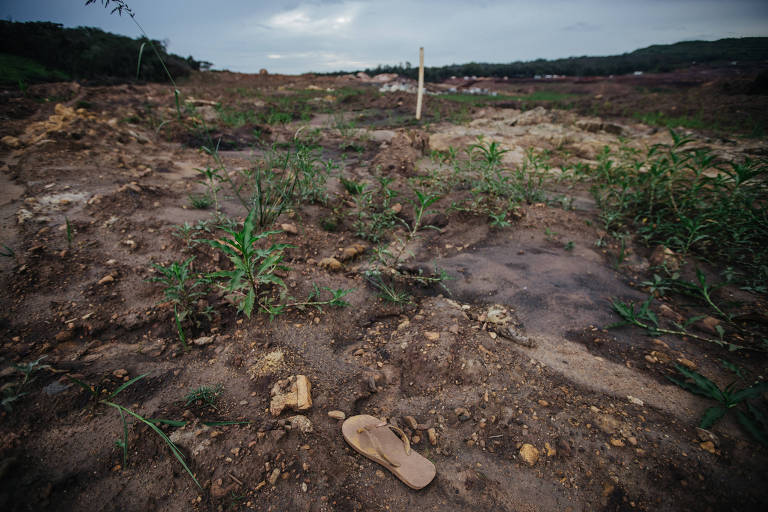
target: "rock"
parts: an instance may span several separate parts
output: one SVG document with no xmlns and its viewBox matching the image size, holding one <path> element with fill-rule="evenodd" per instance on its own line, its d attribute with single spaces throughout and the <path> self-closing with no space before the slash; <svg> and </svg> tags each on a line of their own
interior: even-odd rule
<svg viewBox="0 0 768 512">
<path fill-rule="evenodd" d="M 270 475 L 268 479 L 269 484 L 274 486 L 276 483 L 280 475 L 280 470 L 279 468 L 275 468 Z"/>
<path fill-rule="evenodd" d="M 74 332 L 70 329 L 64 329 L 56 334 L 55 337 L 55 341 L 58 342 L 62 342 L 70 340 L 73 336 Z"/>
<path fill-rule="evenodd" d="M 333 257 L 328 257 L 320 260 L 318 264 L 319 267 L 327 269 L 333 271 L 337 271 L 341 269 L 342 265 L 340 261 Z"/>
<path fill-rule="evenodd" d="M 470 419 L 471 415 L 469 411 L 466 408 L 460 407 L 453 410 L 460 421 L 466 421 Z"/>
<path fill-rule="evenodd" d="M 219 499 L 227 495 L 228 489 L 222 486 L 222 481 L 223 480 L 219 479 L 211 485 L 210 490 L 211 496 L 215 499 Z"/>
<path fill-rule="evenodd" d="M 406 416 L 403 418 L 407 426 L 413 430 L 417 430 L 418 423 L 414 417 L 412 416 Z"/>
<path fill-rule="evenodd" d="M 306 482 L 302 482 L 301 486 L 302 492 L 306 493 L 308 489 Z"/>
<path fill-rule="evenodd" d="M 298 235 L 298 231 L 297 227 L 293 224 L 289 223 L 284 223 L 280 225 L 281 230 L 289 234 L 294 235 Z"/>
<path fill-rule="evenodd" d="M 332 410 L 327 413 L 329 417 L 338 420 L 344 420 L 346 417 L 345 413 L 341 411 L 337 410 Z"/>
<path fill-rule="evenodd" d="M 648 261 L 654 266 L 665 266 L 667 270 L 672 271 L 680 270 L 680 257 L 677 255 L 670 249 L 662 245 L 658 245 L 653 251 Z"/>
<path fill-rule="evenodd" d="M 350 260 L 364 253 L 367 247 L 363 244 L 357 243 L 343 249 L 341 254 L 339 258 L 341 262 Z"/>
<path fill-rule="evenodd" d="M 696 428 L 697 435 L 700 441 L 705 442 L 711 442 L 715 447 L 719 446 L 719 439 L 717 435 L 710 431 L 699 427 Z"/>
<path fill-rule="evenodd" d="M 101 285 L 108 283 L 110 283 L 114 281 L 114 277 L 111 275 L 109 274 L 105 276 L 98 281 L 98 284 Z"/>
<path fill-rule="evenodd" d="M 543 407 L 548 407 L 549 405 L 549 403 L 545 400 L 538 400 L 538 404 Z"/>
<path fill-rule="evenodd" d="M 437 445 L 437 436 L 435 428 L 429 428 L 428 430 L 427 428 L 427 433 L 430 443 L 433 447 Z"/>
<path fill-rule="evenodd" d="M 522 459 L 531 467 L 535 465 L 538 460 L 539 456 L 539 452 L 532 444 L 524 443 L 520 449 L 519 453 Z"/>
<path fill-rule="evenodd" d="M 625 444 L 622 440 L 615 438 L 611 438 L 610 441 L 611 446 L 618 447 L 623 447 L 626 445 Z"/>
<path fill-rule="evenodd" d="M 632 396 L 628 395 L 627 398 L 629 402 L 635 405 L 642 406 L 644 406 L 644 402 L 641 400 Z"/>
<path fill-rule="evenodd" d="M 390 211 L 394 214 L 396 215 L 402 212 L 402 206 L 400 203 L 396 203 L 390 207 Z"/>
<path fill-rule="evenodd" d="M 440 334 L 438 332 L 434 332 L 426 331 L 424 334 L 425 338 L 430 341 L 436 341 L 440 338 Z"/>
<path fill-rule="evenodd" d="M 10 136 L 4 136 L 0 141 L 3 144 L 13 149 L 20 148 L 21 144 L 20 140 L 16 137 Z"/>
<path fill-rule="evenodd" d="M 214 336 L 202 336 L 192 340 L 192 344 L 200 346 L 211 344 L 216 338 L 215 334 Z"/>
<path fill-rule="evenodd" d="M 700 445 L 701 449 L 702 449 L 712 454 L 716 454 L 715 444 L 711 441 L 705 441 L 707 442 L 702 442 Z"/>
<path fill-rule="evenodd" d="M 600 430 L 607 434 L 612 434 L 616 432 L 620 426 L 620 422 L 614 417 L 610 415 L 606 414 L 600 414 L 596 416 L 595 421 L 596 424 Z"/>
<path fill-rule="evenodd" d="M 313 432 L 313 426 L 310 420 L 306 417 L 302 415 L 296 415 L 291 417 L 287 418 L 287 420 L 290 425 L 292 430 L 298 430 L 303 433 L 306 434 Z"/>
<path fill-rule="evenodd" d="M 666 318 L 678 323 L 682 323 L 684 321 L 684 317 L 666 304 L 661 304 L 659 307 L 659 315 Z"/>
<path fill-rule="evenodd" d="M 708 316 L 699 321 L 694 325 L 701 330 L 713 334 L 718 335 L 718 331 L 717 329 L 720 325 L 720 321 L 714 317 Z"/>
<path fill-rule="evenodd" d="M 545 442 L 545 446 L 544 446 L 547 458 L 548 457 L 552 457 L 556 455 L 557 453 L 554 447 L 553 447 L 547 442 Z"/>
<path fill-rule="evenodd" d="M 300 375 L 296 375 L 289 378 L 278 381 L 272 388 L 271 393 L 270 413 L 276 417 L 280 415 L 284 409 L 288 408 L 299 411 L 308 409 L 312 407 L 311 392 L 311 385 L 309 380 L 306 376 Z"/>
<path fill-rule="evenodd" d="M 112 375 L 117 378 L 119 379 L 123 379 L 124 377 L 128 376 L 128 371 L 125 369 L 118 369 L 114 371 L 113 371 Z"/>
<path fill-rule="evenodd" d="M 697 366 L 695 363 L 688 359 L 684 358 L 677 358 L 676 361 L 681 365 L 691 370 L 696 370 Z"/>
</svg>

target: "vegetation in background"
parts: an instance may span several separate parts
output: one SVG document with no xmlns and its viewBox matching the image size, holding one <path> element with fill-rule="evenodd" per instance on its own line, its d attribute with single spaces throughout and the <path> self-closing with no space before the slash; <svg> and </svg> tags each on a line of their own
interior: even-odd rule
<svg viewBox="0 0 768 512">
<path fill-rule="evenodd" d="M 139 67 L 139 78 L 149 81 L 163 81 L 168 78 L 161 62 L 156 59 L 140 59 L 141 46 L 149 41 L 145 38 L 134 39 L 109 33 L 92 27 L 65 28 L 60 24 L 45 22 L 13 22 L 0 20 L 0 54 L 4 54 L 0 60 L 0 79 L 3 83 L 16 85 L 18 79 L 30 83 L 67 79 L 82 79 L 98 81 L 136 80 Z M 152 40 L 171 74 L 177 78 L 187 76 L 193 70 L 207 69 L 211 63 L 196 60 L 190 56 L 186 58 L 168 53 L 162 41 Z"/>
</svg>

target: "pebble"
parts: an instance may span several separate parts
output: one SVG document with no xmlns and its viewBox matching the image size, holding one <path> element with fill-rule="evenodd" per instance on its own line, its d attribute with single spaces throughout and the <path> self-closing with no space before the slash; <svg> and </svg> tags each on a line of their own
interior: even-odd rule
<svg viewBox="0 0 768 512">
<path fill-rule="evenodd" d="M 114 281 L 114 277 L 111 275 L 109 274 L 105 276 L 98 281 L 98 284 L 101 285 L 112 282 Z"/>
<path fill-rule="evenodd" d="M 428 436 L 430 443 L 433 447 L 437 445 L 437 436 L 435 428 L 429 428 L 427 431 Z"/>
<path fill-rule="evenodd" d="M 436 341 L 439 339 L 440 335 L 438 332 L 434 332 L 426 331 L 424 334 L 425 338 L 430 341 Z"/>
<path fill-rule="evenodd" d="M 307 484 L 304 482 L 302 482 L 301 486 L 302 492 L 307 492 L 308 488 Z"/>
<path fill-rule="evenodd" d="M 405 415 L 404 420 L 408 427 L 409 427 L 413 430 L 417 429 L 418 422 L 416 420 L 413 416 L 406 416 Z"/>
<path fill-rule="evenodd" d="M 470 419 L 471 415 L 469 411 L 465 408 L 461 407 L 454 409 L 454 411 L 460 421 L 466 421 Z"/>
<path fill-rule="evenodd" d="M 280 225 L 281 230 L 289 234 L 293 235 L 297 235 L 298 233 L 297 227 L 293 224 L 288 223 L 284 223 Z"/>
<path fill-rule="evenodd" d="M 610 441 L 610 444 L 615 447 L 623 447 L 626 445 L 625 444 L 622 440 L 614 438 L 613 437 Z"/>
<path fill-rule="evenodd" d="M 270 475 L 268 479 L 270 485 L 275 485 L 280 475 L 280 470 L 279 468 L 275 468 Z"/>
<path fill-rule="evenodd" d="M 643 406 L 644 404 L 645 403 L 641 400 L 630 395 L 628 395 L 627 398 L 630 403 L 640 406 Z"/>
<path fill-rule="evenodd" d="M 694 362 L 686 358 L 678 358 L 676 361 L 681 365 L 691 370 L 696 370 L 697 366 Z"/>
<path fill-rule="evenodd" d="M 342 266 L 341 262 L 336 259 L 337 258 L 330 257 L 326 258 L 322 258 L 318 264 L 322 268 L 326 268 L 332 271 L 336 271 L 341 270 Z"/>
<path fill-rule="evenodd" d="M 543 407 L 545 407 L 549 406 L 549 403 L 545 400 L 538 400 L 538 404 Z"/>
<path fill-rule="evenodd" d="M 538 460 L 539 456 L 539 451 L 531 444 L 526 443 L 521 446 L 519 453 L 522 459 L 530 466 L 534 466 Z"/>
<path fill-rule="evenodd" d="M 118 369 L 112 372 L 113 376 L 119 379 L 122 379 L 128 375 L 128 371 L 125 369 Z"/>
<path fill-rule="evenodd" d="M 343 411 L 335 410 L 330 410 L 332 411 L 328 411 L 328 416 L 331 418 L 338 420 L 343 420 L 347 417 Z"/>
<path fill-rule="evenodd" d="M 716 454 L 715 446 L 713 442 L 711 441 L 705 441 L 707 442 L 702 442 L 700 445 L 701 449 L 702 449 L 712 454 Z"/>
</svg>

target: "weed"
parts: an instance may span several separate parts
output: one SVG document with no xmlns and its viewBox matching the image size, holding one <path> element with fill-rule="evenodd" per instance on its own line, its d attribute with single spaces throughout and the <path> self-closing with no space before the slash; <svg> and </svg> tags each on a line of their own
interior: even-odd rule
<svg viewBox="0 0 768 512">
<path fill-rule="evenodd" d="M 275 285 L 286 288 L 281 278 L 276 275 L 275 271 L 286 268 L 280 265 L 285 249 L 292 246 L 285 244 L 274 244 L 265 250 L 253 247 L 256 242 L 281 231 L 270 231 L 254 234 L 258 212 L 253 208 L 246 218 L 240 230 L 222 228 L 230 237 L 226 239 L 206 240 L 201 241 L 225 253 L 232 263 L 234 268 L 208 274 L 209 278 L 225 280 L 224 289 L 229 292 L 238 307 L 238 311 L 250 317 L 255 306 L 268 312 L 267 295 L 261 285 Z"/>
<path fill-rule="evenodd" d="M 196 209 L 206 209 L 210 207 L 214 202 L 212 198 L 206 194 L 191 194 L 187 197 L 189 197 L 191 205 Z"/>
<path fill-rule="evenodd" d="M 380 271 L 376 270 L 365 271 L 365 279 L 379 291 L 379 297 L 389 302 L 403 305 L 411 303 L 411 298 L 409 294 L 405 292 L 397 290 L 393 285 L 388 283 L 383 279 Z"/>
<path fill-rule="evenodd" d="M 686 380 L 680 380 L 667 375 L 668 379 L 683 389 L 718 402 L 718 406 L 709 407 L 702 416 L 699 426 L 703 429 L 709 429 L 727 413 L 733 409 L 739 422 L 749 434 L 764 446 L 768 446 L 768 416 L 749 400 L 758 398 L 768 390 L 768 382 L 760 381 L 754 383 L 748 387 L 736 388 L 738 380 L 732 382 L 723 389 L 719 388 L 713 381 L 695 371 L 676 364 L 676 369 Z M 742 408 L 737 407 L 742 403 L 746 406 Z"/>
<path fill-rule="evenodd" d="M 189 319 L 198 329 L 203 319 L 211 320 L 212 308 L 209 306 L 199 306 L 198 301 L 209 294 L 211 282 L 209 278 L 194 272 L 191 267 L 194 256 L 180 263 L 175 261 L 166 266 L 153 263 L 152 268 L 159 273 L 159 276 L 149 278 L 148 281 L 161 283 L 164 287 L 163 291 L 165 299 L 173 305 L 175 322 L 180 339 L 186 345 L 186 339 L 183 329 L 183 323 Z"/>
<path fill-rule="evenodd" d="M 47 356 L 43 356 L 31 362 L 19 364 L 11 364 L 12 368 L 21 374 L 21 379 L 14 383 L 8 383 L 2 387 L 2 399 L 1 406 L 8 412 L 12 412 L 12 404 L 22 397 L 28 394 L 28 391 L 25 391 L 26 387 L 36 379 L 33 375 L 37 372 L 44 369 L 50 368 L 51 366 L 39 363 Z"/>
<path fill-rule="evenodd" d="M 724 331 L 719 330 L 720 338 L 710 338 L 691 333 L 687 329 L 697 318 L 690 319 L 684 324 L 675 323 L 676 329 L 661 328 L 656 314 L 649 308 L 654 297 L 650 297 L 638 306 L 632 303 L 627 303 L 617 300 L 612 301 L 612 308 L 622 317 L 623 321 L 607 326 L 611 328 L 626 325 L 633 325 L 648 331 L 652 335 L 668 334 L 680 336 L 685 336 L 702 341 L 715 344 L 733 351 L 745 349 L 761 351 L 765 351 L 765 348 L 749 347 L 724 340 Z"/>
<path fill-rule="evenodd" d="M 296 301 L 291 297 L 286 297 L 288 302 L 276 304 L 274 301 L 265 301 L 264 308 L 272 318 L 282 313 L 286 308 L 295 307 L 300 310 L 304 310 L 308 307 L 313 307 L 322 312 L 322 306 L 327 306 L 340 308 L 349 306 L 349 303 L 342 298 L 354 290 L 341 288 L 335 289 L 326 286 L 321 287 L 314 283 L 313 287 L 307 297 L 304 301 Z M 326 299 L 322 299 L 323 292 L 330 292 L 331 296 Z"/>
<path fill-rule="evenodd" d="M 490 212 L 488 213 L 491 220 L 490 227 L 499 228 L 505 228 L 511 226 L 510 222 L 506 220 L 507 212 L 506 210 L 499 212 Z"/>
<path fill-rule="evenodd" d="M 225 180 L 220 173 L 221 169 L 208 166 L 204 169 L 196 168 L 195 169 L 200 175 L 202 184 L 206 187 L 207 191 L 205 195 L 209 200 L 213 202 L 216 213 L 219 211 L 218 193 L 220 189 L 219 183 Z"/>
<path fill-rule="evenodd" d="M 423 216 L 428 213 L 430 213 L 427 208 L 442 198 L 440 196 L 435 194 L 431 194 L 415 189 L 413 191 L 416 197 L 410 201 L 414 204 L 414 219 L 411 227 L 410 228 L 410 237 L 412 237 L 423 227 L 433 227 L 431 226 L 422 226 Z"/>
<path fill-rule="evenodd" d="M 180 450 L 155 423 L 162 423 L 166 420 L 150 420 L 127 408 L 113 401 L 117 395 L 130 386 L 149 375 L 145 373 L 122 384 L 112 392 L 105 390 L 97 391 L 91 386 L 80 380 L 68 375 L 68 378 L 79 385 L 90 394 L 91 398 L 99 404 L 114 408 L 120 415 L 123 426 L 123 438 L 115 444 L 123 450 L 123 465 L 126 466 L 128 459 L 128 427 L 126 415 L 130 416 L 143 423 L 162 438 L 168 447 L 173 455 L 179 462 L 187 473 L 191 476 L 195 483 L 202 489 L 199 483 L 187 464 L 184 455 Z M 106 398 L 99 398 L 106 393 Z"/>
<path fill-rule="evenodd" d="M 65 215 L 66 236 L 69 250 L 70 248 L 71 250 L 74 236 L 74 231 L 72 225 L 69 220 Z"/>
<path fill-rule="evenodd" d="M 218 397 L 222 391 L 222 385 L 217 385 L 215 386 L 200 386 L 189 391 L 184 397 L 185 403 L 185 407 L 189 407 L 190 405 L 198 403 L 201 405 L 211 407 L 214 409 L 218 410 L 216 404 L 218 400 Z"/>
<path fill-rule="evenodd" d="M 572 241 L 568 241 L 564 246 L 564 250 L 569 251 L 573 251 L 574 247 L 574 242 Z"/>
</svg>

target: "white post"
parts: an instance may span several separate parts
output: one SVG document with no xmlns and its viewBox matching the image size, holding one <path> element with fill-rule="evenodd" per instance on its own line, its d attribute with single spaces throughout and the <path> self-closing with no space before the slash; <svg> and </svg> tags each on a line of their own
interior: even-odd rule
<svg viewBox="0 0 768 512">
<path fill-rule="evenodd" d="M 424 48 L 420 46 L 419 55 L 419 65 L 418 84 L 417 97 L 416 116 L 416 120 L 420 120 L 421 116 L 422 104 L 422 100 L 424 88 Z"/>
</svg>

